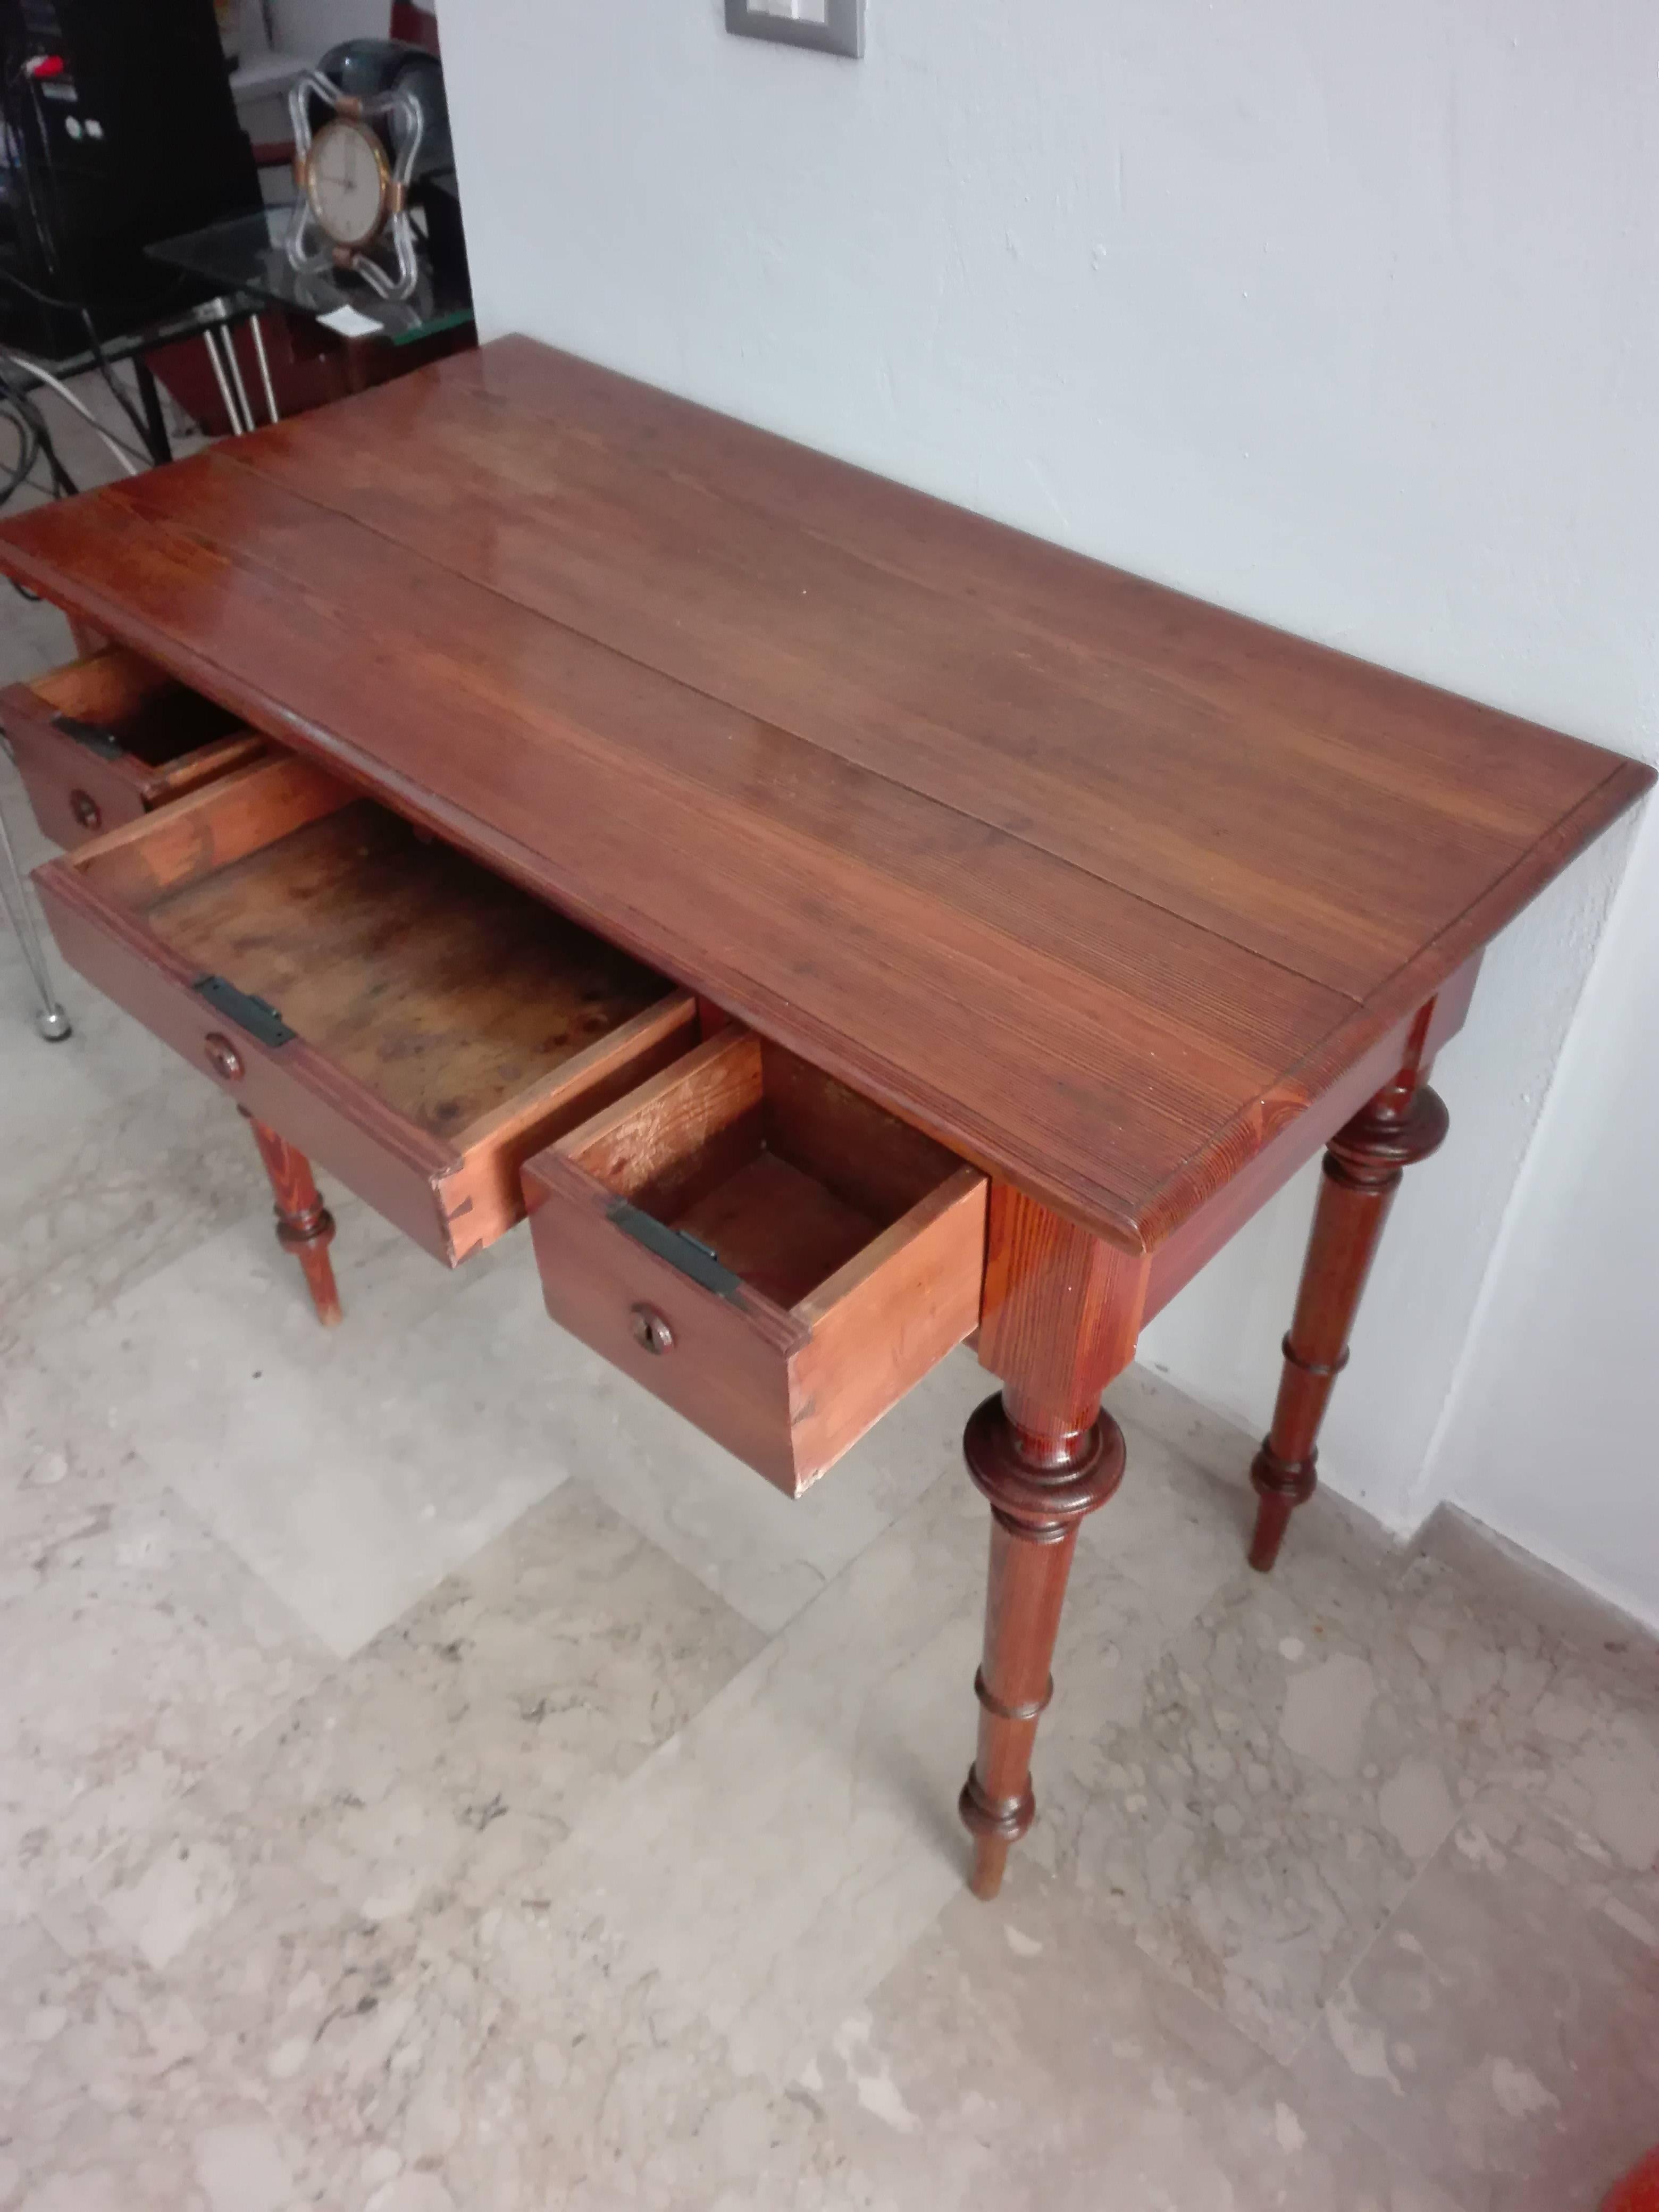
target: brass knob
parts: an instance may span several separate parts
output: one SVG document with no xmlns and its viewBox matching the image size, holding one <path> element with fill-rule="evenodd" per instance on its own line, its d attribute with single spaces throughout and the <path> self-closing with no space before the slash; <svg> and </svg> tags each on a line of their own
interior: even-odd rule
<svg viewBox="0 0 1659 2212">
<path fill-rule="evenodd" d="M 632 1334 L 641 1348 L 654 1355 L 665 1355 L 673 1348 L 676 1340 L 670 1322 L 656 1310 L 646 1304 L 638 1304 L 631 1307 L 629 1319 Z"/>
<path fill-rule="evenodd" d="M 102 818 L 100 808 L 94 798 L 83 789 L 76 788 L 70 793 L 70 805 L 74 818 L 80 826 L 89 830 L 97 830 L 101 825 Z"/>
<path fill-rule="evenodd" d="M 221 1033 L 208 1033 L 204 1040 L 205 1056 L 214 1073 L 227 1081 L 240 1080 L 245 1072 L 242 1059 L 229 1039 Z"/>
</svg>

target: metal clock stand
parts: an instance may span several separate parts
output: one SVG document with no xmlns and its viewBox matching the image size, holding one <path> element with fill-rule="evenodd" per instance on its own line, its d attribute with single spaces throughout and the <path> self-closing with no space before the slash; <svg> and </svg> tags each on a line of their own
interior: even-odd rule
<svg viewBox="0 0 1659 2212">
<path fill-rule="evenodd" d="M 361 276 L 383 300 L 403 301 L 413 295 L 419 273 L 408 196 L 424 135 L 424 116 L 414 95 L 399 87 L 362 96 L 349 94 L 315 69 L 297 80 L 289 96 L 295 143 L 295 174 L 299 189 L 287 240 L 287 258 L 298 273 L 313 275 L 343 267 Z M 313 202 L 310 172 L 314 144 L 311 118 L 313 100 L 332 109 L 337 123 L 360 126 L 387 120 L 395 152 L 388 162 L 377 134 L 367 131 L 380 174 L 380 221 L 366 252 L 330 238 L 319 225 Z M 389 270 L 375 254 L 389 246 L 392 267 Z"/>
</svg>

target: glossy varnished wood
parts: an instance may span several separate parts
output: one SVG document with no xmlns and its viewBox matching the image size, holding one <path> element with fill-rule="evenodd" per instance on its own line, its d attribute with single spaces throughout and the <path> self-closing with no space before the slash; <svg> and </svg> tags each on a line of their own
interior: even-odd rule
<svg viewBox="0 0 1659 2212">
<path fill-rule="evenodd" d="M 984 1650 L 974 1686 L 980 1708 L 977 1754 L 959 1801 L 961 1816 L 975 1840 L 971 1886 L 981 1899 L 997 1894 L 1011 1844 L 1027 1831 L 1036 1814 L 1029 1770 L 1038 1722 L 1053 1692 L 1050 1668 L 1080 1522 L 1113 1496 L 1124 1473 L 1124 1439 L 1099 1405 L 1102 1389 L 1131 1362 L 1145 1314 L 1150 1269 L 1146 1257 L 1128 1255 L 1003 1185 L 992 1190 L 979 1358 L 1004 1381 L 1000 1396 L 986 1401 L 969 1420 L 963 1443 L 969 1474 L 993 1509 Z"/>
<path fill-rule="evenodd" d="M 250 1114 L 246 1115 L 272 1188 L 277 1243 L 299 1261 L 319 1322 L 327 1328 L 339 1325 L 342 1310 L 329 1250 L 337 1229 L 332 1217 L 322 1202 L 308 1160 L 275 1130 Z"/>
<path fill-rule="evenodd" d="M 1419 1013 L 1392 1078 L 1330 1139 L 1295 1312 L 1283 1346 L 1284 1368 L 1271 1428 L 1252 1466 L 1251 1478 L 1260 1502 L 1249 1559 L 1253 1568 L 1267 1573 L 1276 1562 L 1293 1509 L 1312 1495 L 1316 1481 L 1316 1441 L 1335 1382 L 1347 1362 L 1349 1336 L 1380 1238 L 1405 1168 L 1432 1155 L 1444 1140 L 1449 1123 L 1445 1106 L 1429 1085 L 1436 1031 L 1433 1005 Z"/>
<path fill-rule="evenodd" d="M 1199 605 L 528 343 L 506 340 L 376 393 L 0 529 L 0 562 L 288 741 L 335 760 L 447 834 L 1064 1215 L 1131 1252 L 1156 1249 L 1449 976 L 1650 779 L 1635 763 Z"/>
<path fill-rule="evenodd" d="M 259 757 L 267 746 L 232 713 L 180 684 L 157 666 L 120 647 L 105 646 L 74 662 L 0 691 L 0 720 L 37 820 L 46 835 L 66 848 L 130 821 Z M 111 742 L 91 746 L 74 733 L 77 727 Z"/>
</svg>

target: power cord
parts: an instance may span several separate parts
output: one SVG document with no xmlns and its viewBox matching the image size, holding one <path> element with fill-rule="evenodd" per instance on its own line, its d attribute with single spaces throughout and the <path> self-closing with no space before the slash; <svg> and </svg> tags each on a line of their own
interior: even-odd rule
<svg viewBox="0 0 1659 2212">
<path fill-rule="evenodd" d="M 88 351 L 102 379 L 122 409 L 153 463 L 160 458 L 151 452 L 148 428 L 136 403 L 115 378 L 114 370 L 98 337 L 93 310 L 85 303 L 59 298 L 31 283 L 11 270 L 0 267 L 0 282 L 49 309 L 77 316 L 84 327 Z"/>
<path fill-rule="evenodd" d="M 12 381 L 5 373 L 4 356 L 0 354 L 0 406 L 24 422 L 33 434 L 38 457 L 46 459 L 53 497 L 72 495 L 78 489 L 58 455 L 47 423 L 27 387 Z"/>
<path fill-rule="evenodd" d="M 88 422 L 127 476 L 136 476 L 153 464 L 147 449 L 141 453 L 123 443 L 104 427 L 78 396 L 50 370 L 25 356 L 0 349 L 0 361 L 49 387 Z"/>
</svg>

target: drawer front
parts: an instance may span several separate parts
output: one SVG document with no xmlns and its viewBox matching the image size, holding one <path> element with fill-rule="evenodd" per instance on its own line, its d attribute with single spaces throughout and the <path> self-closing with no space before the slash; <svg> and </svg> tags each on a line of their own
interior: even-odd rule
<svg viewBox="0 0 1659 2212">
<path fill-rule="evenodd" d="M 533 1246 L 550 1317 L 769 1480 L 793 1494 L 799 1489 L 793 1435 L 793 1362 L 809 1340 L 805 1328 L 783 1325 L 738 1286 L 731 1297 L 705 1288 L 617 1225 L 611 1194 L 543 1158 L 529 1162 L 525 1178 Z"/>
<path fill-rule="evenodd" d="M 331 1063 L 298 1038 L 278 1047 L 268 1045 L 195 989 L 196 975 L 136 924 L 90 906 L 59 862 L 36 872 L 35 881 L 61 952 L 70 964 L 223 1091 L 228 1100 L 271 1127 L 436 1257 L 448 1261 L 453 1246 L 437 1188 L 450 1161 L 443 1149 L 395 1114 L 374 1115 L 360 1086 L 343 1081 Z"/>
<path fill-rule="evenodd" d="M 135 820 L 146 811 L 142 788 L 125 759 L 104 757 L 53 727 L 50 721 L 21 714 L 8 708 L 4 714 L 4 728 L 23 784 L 41 831 L 59 846 L 70 849 L 100 832 Z"/>
<path fill-rule="evenodd" d="M 778 1305 L 617 1188 L 615 1132 L 637 1107 L 623 1150 L 660 1196 L 675 1173 L 670 1154 L 708 1153 L 731 1115 L 708 1095 L 731 1069 L 731 1032 L 723 1032 L 617 1107 L 528 1162 L 524 1174 L 533 1244 L 550 1316 L 787 1493 L 798 1496 L 978 1323 L 984 1257 L 986 1184 L 977 1171 L 954 1163 L 915 1203 L 793 1306 Z M 777 1245 L 787 1243 L 787 1218 L 775 1223 Z"/>
<path fill-rule="evenodd" d="M 268 749 L 264 741 L 248 730 L 219 731 L 216 726 L 232 719 L 137 657 L 113 647 L 0 693 L 0 718 L 37 820 L 46 836 L 69 849 L 258 758 Z M 126 730 L 142 730 L 142 752 L 131 750 L 121 740 Z"/>
</svg>

